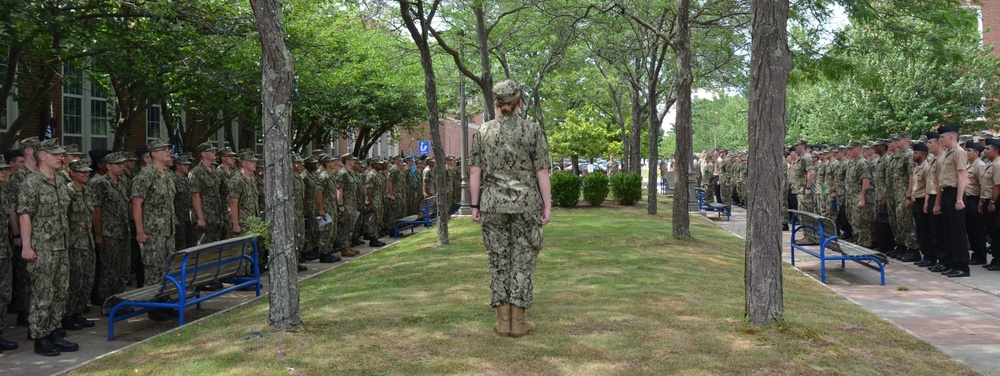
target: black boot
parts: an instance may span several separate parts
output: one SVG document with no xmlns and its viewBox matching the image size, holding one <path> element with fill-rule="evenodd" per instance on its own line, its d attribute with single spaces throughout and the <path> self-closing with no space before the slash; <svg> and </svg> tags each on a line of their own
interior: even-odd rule
<svg viewBox="0 0 1000 376">
<path fill-rule="evenodd" d="M 321 263 L 335 263 L 341 261 L 340 257 L 336 256 L 331 253 L 332 254 L 329 254 L 321 255 L 319 259 Z"/>
<path fill-rule="evenodd" d="M 304 266 L 306 265 L 298 264 L 297 267 L 298 272 L 303 272 L 308 270 L 308 267 Z"/>
<path fill-rule="evenodd" d="M 18 344 L 14 342 L 6 340 L 7 339 L 0 338 L 0 350 L 5 351 L 15 350 L 18 348 Z"/>
<path fill-rule="evenodd" d="M 75 331 L 83 329 L 83 326 L 71 317 L 67 316 L 62 318 L 61 321 L 62 328 L 66 330 L 73 330 Z"/>
<path fill-rule="evenodd" d="M 60 351 L 51 341 L 48 336 L 43 338 L 35 340 L 34 347 L 34 353 L 44 356 L 56 356 L 60 355 Z"/>
<path fill-rule="evenodd" d="M 312 251 L 314 252 L 309 252 L 304 254 L 303 256 L 303 260 L 307 261 L 311 261 L 319 259 L 320 257 L 319 253 L 316 251 Z"/>
<path fill-rule="evenodd" d="M 357 238 L 352 238 L 351 241 L 351 246 L 359 246 L 364 244 L 365 243 L 361 240 Z"/>
<path fill-rule="evenodd" d="M 49 337 L 50 342 L 61 352 L 74 352 L 79 350 L 78 344 L 66 341 L 63 335 L 61 335 L 57 332 L 53 332 Z"/>
<path fill-rule="evenodd" d="M 155 309 L 148 312 L 148 318 L 153 321 L 160 322 L 168 320 L 170 318 L 169 314 L 162 309 Z"/>
<path fill-rule="evenodd" d="M 382 247 L 386 245 L 386 244 L 376 239 L 374 239 L 369 242 L 369 246 L 372 247 Z"/>
<path fill-rule="evenodd" d="M 95 323 L 93 321 L 85 319 L 81 314 L 77 313 L 72 316 L 71 317 L 84 328 L 94 327 Z"/>
</svg>

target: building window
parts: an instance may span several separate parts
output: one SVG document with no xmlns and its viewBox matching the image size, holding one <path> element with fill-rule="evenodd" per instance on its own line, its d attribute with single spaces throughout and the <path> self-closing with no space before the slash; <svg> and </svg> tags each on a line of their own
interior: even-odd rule
<svg viewBox="0 0 1000 376">
<path fill-rule="evenodd" d="M 162 123 L 161 111 L 159 106 L 150 106 L 147 110 L 146 134 L 147 141 L 156 138 L 162 138 L 163 131 L 161 131 Z"/>
<path fill-rule="evenodd" d="M 63 80 L 61 129 L 62 143 L 66 145 L 75 144 L 84 152 L 99 149 L 108 149 L 111 134 L 110 121 L 111 114 L 108 108 L 107 93 L 99 84 L 100 77 L 92 76 L 85 71 L 72 64 L 66 64 L 63 68 Z"/>
</svg>

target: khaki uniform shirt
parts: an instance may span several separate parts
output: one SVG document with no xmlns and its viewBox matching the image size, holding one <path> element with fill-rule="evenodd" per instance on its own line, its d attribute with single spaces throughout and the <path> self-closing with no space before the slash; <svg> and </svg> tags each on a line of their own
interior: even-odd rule
<svg viewBox="0 0 1000 376">
<path fill-rule="evenodd" d="M 928 181 L 930 165 L 926 160 L 924 162 L 916 166 L 913 171 L 913 184 L 911 198 L 914 199 L 924 198 L 928 193 Z"/>
<path fill-rule="evenodd" d="M 938 181 L 941 188 L 953 188 L 958 186 L 958 173 L 967 169 L 967 156 L 964 151 L 960 151 L 956 148 L 945 151 L 944 155 L 940 163 L 940 169 L 938 172 Z"/>
<path fill-rule="evenodd" d="M 993 187 L 998 179 L 999 178 L 994 175 L 995 165 L 994 161 L 984 163 L 983 173 L 980 182 L 980 194 L 981 200 L 991 200 Z"/>
<path fill-rule="evenodd" d="M 973 163 L 969 163 L 966 168 L 967 178 L 967 182 L 964 194 L 968 196 L 979 197 L 981 193 L 981 182 L 983 182 L 983 176 L 986 168 L 986 164 L 981 159 L 977 158 Z"/>
<path fill-rule="evenodd" d="M 939 190 L 939 185 L 938 181 L 940 168 L 940 158 L 928 156 L 929 167 L 926 172 L 927 191 L 927 195 L 937 195 Z"/>
</svg>

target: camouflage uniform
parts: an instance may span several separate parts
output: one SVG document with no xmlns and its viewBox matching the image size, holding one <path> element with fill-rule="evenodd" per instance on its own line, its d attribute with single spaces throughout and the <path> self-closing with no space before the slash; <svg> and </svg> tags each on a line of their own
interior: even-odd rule
<svg viewBox="0 0 1000 376">
<path fill-rule="evenodd" d="M 437 195 L 436 182 L 434 176 L 434 171 L 435 167 L 431 167 L 428 163 L 428 165 L 422 172 L 422 180 L 426 186 L 426 197 L 434 197 Z"/>
<path fill-rule="evenodd" d="M 340 215 L 337 196 L 337 191 L 339 187 L 339 172 L 335 170 L 321 172 L 316 179 L 317 183 L 316 190 L 320 191 L 322 196 L 324 209 L 330 216 L 333 221 L 320 229 L 319 254 L 325 255 L 334 253 L 334 249 L 339 243 L 337 242 L 339 233 L 338 228 L 339 221 L 338 216 Z"/>
<path fill-rule="evenodd" d="M 10 309 L 17 312 L 27 312 L 30 306 L 30 292 L 32 283 L 30 274 L 27 268 L 27 262 L 21 257 L 19 248 L 13 248 L 12 251 L 17 257 L 12 257 L 13 277 L 13 285 Z M 4 188 L 4 196 L 10 197 L 11 203 L 16 204 L 23 183 L 32 172 L 27 167 L 23 166 L 8 177 L 8 181 Z M 9 205 L 3 209 L 7 212 Z"/>
<path fill-rule="evenodd" d="M 31 221 L 31 245 L 38 258 L 26 264 L 31 280 L 29 319 L 29 333 L 31 338 L 40 339 L 49 335 L 61 327 L 61 320 L 65 315 L 69 289 L 70 266 L 67 239 L 69 228 L 67 209 L 70 203 L 70 193 L 67 185 L 56 183 L 62 179 L 46 177 L 41 171 L 36 171 L 27 177 L 22 184 L 18 197 L 17 214 L 29 214 Z"/>
<path fill-rule="evenodd" d="M 71 181 L 67 186 L 70 192 L 69 219 L 68 217 L 69 230 L 68 243 L 70 263 L 70 271 L 68 299 L 66 309 L 66 315 L 81 314 L 88 303 L 93 286 L 96 263 L 96 258 L 93 239 L 93 227 L 92 216 L 94 204 L 93 195 L 90 188 L 86 186 L 78 190 Z"/>
<path fill-rule="evenodd" d="M 403 203 L 407 203 L 406 196 L 408 191 L 406 185 L 409 184 L 405 176 L 405 167 L 402 169 L 394 165 L 389 168 L 388 180 L 392 182 L 393 186 L 393 194 L 395 198 L 388 203 L 388 207 L 387 224 L 390 225 L 385 228 L 389 229 L 394 225 L 395 221 L 405 216 L 406 211 Z"/>
<path fill-rule="evenodd" d="M 204 229 L 196 229 L 196 239 L 200 239 L 201 243 L 208 243 L 224 239 L 224 232 L 230 230 L 224 227 L 225 221 L 224 217 L 228 210 L 228 203 L 221 194 L 228 179 L 223 180 L 223 174 L 205 167 L 201 162 L 190 170 L 188 180 L 190 194 L 198 193 L 200 197 L 202 213 L 206 224 Z M 193 221 L 197 222 L 197 212 Z"/>
<path fill-rule="evenodd" d="M 806 153 L 797 159 L 792 168 L 792 174 L 791 181 L 793 193 L 797 196 L 799 206 L 798 210 L 802 211 L 815 213 L 814 203 L 812 197 L 813 192 L 811 186 L 808 186 L 808 172 L 813 170 L 812 154 Z M 805 193 L 808 188 L 811 193 Z"/>
<path fill-rule="evenodd" d="M 144 232 L 148 237 L 148 242 L 140 245 L 145 277 L 144 285 L 157 285 L 161 283 L 165 273 L 170 255 L 175 249 L 173 217 L 174 213 L 173 200 L 176 190 L 170 170 L 159 171 L 155 166 L 151 165 L 142 169 L 132 183 L 132 197 L 142 199 L 142 220 Z"/>
<path fill-rule="evenodd" d="M 362 203 L 359 193 L 360 189 L 359 180 L 355 177 L 356 173 L 345 167 L 337 171 L 333 177 L 341 190 L 344 202 L 345 210 L 343 214 L 343 227 L 339 229 L 337 236 L 337 244 L 341 246 L 345 250 L 349 248 L 358 220 L 360 214 L 359 207 Z"/>
<path fill-rule="evenodd" d="M 875 193 L 870 182 L 873 176 L 873 162 L 862 157 L 850 164 L 846 173 L 846 178 L 847 182 L 850 187 L 850 200 L 846 202 L 851 225 L 857 238 L 857 244 L 866 247 L 872 247 L 872 223 L 874 219 L 874 209 L 876 205 L 875 198 Z M 869 188 L 866 192 L 865 197 L 865 208 L 858 208 L 857 205 L 860 202 L 864 179 L 869 179 Z"/>
<path fill-rule="evenodd" d="M 239 168 L 234 168 L 228 171 L 220 166 L 215 169 L 220 184 L 219 193 L 220 201 L 222 204 L 221 215 L 222 219 L 221 236 L 220 240 L 223 239 L 228 239 L 232 234 L 232 228 L 230 208 L 228 200 L 229 194 L 228 189 L 228 185 L 231 178 L 239 174 Z"/>
<path fill-rule="evenodd" d="M 304 217 L 305 233 L 302 244 L 302 250 L 306 253 L 316 252 L 318 245 L 319 233 L 316 220 L 318 213 L 318 204 L 315 199 L 315 194 L 317 187 L 317 174 L 312 173 L 305 169 L 300 175 L 304 184 Z"/>
<path fill-rule="evenodd" d="M 906 204 L 909 179 L 917 165 L 913 160 L 913 152 L 910 148 L 904 151 L 895 153 L 886 175 L 889 190 L 888 199 L 895 218 L 895 224 L 894 233 L 897 244 L 903 244 L 908 250 L 916 250 L 920 248 L 916 235 L 915 224 L 912 211 Z"/>
<path fill-rule="evenodd" d="M 131 250 L 129 224 L 129 188 L 121 175 L 114 183 L 109 174 L 90 181 L 94 208 L 100 210 L 100 230 L 104 245 L 97 250 L 100 267 L 100 278 L 98 278 L 97 299 L 102 302 L 111 296 L 125 291 L 128 277 L 131 273 Z M 104 159 L 107 161 L 119 157 L 121 153 L 114 153 L 119 155 Z"/>
<path fill-rule="evenodd" d="M 727 156 L 721 159 L 722 161 L 719 165 L 719 182 L 722 201 L 722 204 L 728 207 L 731 207 L 732 201 L 733 186 L 732 171 L 732 165 L 727 154 Z"/>
<path fill-rule="evenodd" d="M 370 220 L 366 225 L 366 229 L 365 233 L 371 238 L 376 239 L 380 237 L 383 226 L 384 218 L 384 212 L 388 199 L 385 174 L 377 170 L 373 169 L 364 174 L 365 184 L 372 192 L 372 200 L 371 205 L 374 209 Z"/>
<path fill-rule="evenodd" d="M 421 209 L 421 205 L 424 198 L 423 191 L 423 184 L 424 178 L 423 169 L 418 168 L 412 173 L 414 184 L 414 194 L 412 200 L 413 200 L 411 208 L 411 215 L 419 215 Z"/>
<path fill-rule="evenodd" d="M 706 157 L 701 167 L 702 177 L 702 186 L 704 190 L 704 200 L 706 204 L 710 203 L 714 201 L 714 185 L 712 175 L 715 167 L 711 156 L 706 156 Z"/>
<path fill-rule="evenodd" d="M 538 253 L 543 245 L 541 218 L 543 203 L 536 175 L 537 171 L 551 167 L 545 134 L 540 127 L 519 116 L 501 116 L 481 126 L 473 138 L 469 165 L 481 167 L 481 191 L 479 203 L 484 243 L 488 252 L 492 291 L 491 306 L 496 307 L 507 304 L 528 308 L 532 305 L 533 293 L 533 274 Z"/>
<path fill-rule="evenodd" d="M 193 210 L 192 206 L 191 185 L 188 177 L 181 177 L 176 174 L 172 174 L 176 191 L 174 198 L 174 204 L 175 216 L 179 222 L 176 227 L 175 244 L 175 249 L 180 250 L 188 248 L 196 245 L 195 231 L 196 223 L 192 221 L 192 214 Z"/>
<path fill-rule="evenodd" d="M 9 239 L 10 233 L 10 227 L 5 223 L 0 226 L 0 335 L 6 326 L 5 321 L 8 306 L 11 301 L 13 277 L 13 269 L 12 260 L 14 257 L 10 243 L 5 239 Z M 10 207 L 11 201 L 10 197 L 5 194 L 0 194 L 0 205 L 5 211 Z M 0 155 L 0 169 L 10 169 L 2 155 Z M 19 254 L 17 258 L 21 258 Z"/>
</svg>

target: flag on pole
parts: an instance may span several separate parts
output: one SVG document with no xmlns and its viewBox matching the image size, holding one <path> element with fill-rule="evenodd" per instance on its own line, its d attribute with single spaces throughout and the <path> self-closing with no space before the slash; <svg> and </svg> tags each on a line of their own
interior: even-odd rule
<svg viewBox="0 0 1000 376">
<path fill-rule="evenodd" d="M 40 139 L 42 141 L 54 138 L 55 131 L 54 110 L 53 105 L 50 101 L 50 117 L 47 125 Z"/>
<path fill-rule="evenodd" d="M 172 154 L 176 157 L 183 153 L 183 143 L 181 135 L 178 126 L 175 130 L 173 141 L 173 145 Z"/>
</svg>

